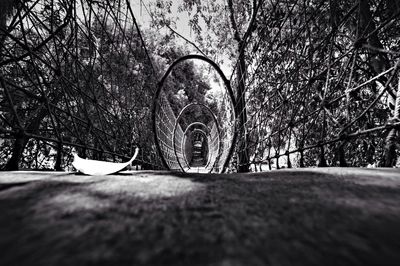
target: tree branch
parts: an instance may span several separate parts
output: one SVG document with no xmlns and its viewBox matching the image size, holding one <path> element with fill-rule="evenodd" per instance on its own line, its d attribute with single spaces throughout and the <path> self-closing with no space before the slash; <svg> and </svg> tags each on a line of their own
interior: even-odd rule
<svg viewBox="0 0 400 266">
<path fill-rule="evenodd" d="M 227 0 L 228 2 L 228 6 L 230 13 L 230 20 L 232 28 L 234 32 L 234 37 L 236 41 L 240 43 L 242 40 L 242 39 L 240 35 L 236 21 L 234 15 L 234 11 L 233 4 L 232 0 Z"/>
<path fill-rule="evenodd" d="M 177 32 L 172 28 L 168 25 L 165 26 L 175 34 L 177 35 L 188 43 L 192 45 L 194 47 L 203 55 L 207 57 L 207 55 L 194 43 L 183 36 Z"/>
</svg>

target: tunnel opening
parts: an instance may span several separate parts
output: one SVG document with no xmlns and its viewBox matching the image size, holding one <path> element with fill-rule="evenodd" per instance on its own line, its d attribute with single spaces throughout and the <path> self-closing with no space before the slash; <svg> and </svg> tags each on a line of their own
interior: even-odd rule
<svg viewBox="0 0 400 266">
<path fill-rule="evenodd" d="M 209 153 L 207 146 L 208 146 L 208 139 L 204 133 L 198 130 L 193 132 L 193 140 L 191 144 L 192 152 L 192 157 L 190 163 L 190 167 L 206 167 L 208 161 L 208 157 Z"/>
<path fill-rule="evenodd" d="M 234 106 L 236 106 L 234 95 L 229 81 L 217 64 L 208 58 L 200 55 L 187 55 L 180 58 L 171 64 L 160 81 L 154 98 L 152 114 L 155 142 L 157 151 L 166 169 L 187 172 L 193 167 L 201 167 L 208 172 L 224 172 L 228 165 L 233 153 L 237 135 L 235 128 L 236 115 Z M 175 75 L 173 71 L 175 67 L 183 68 L 189 76 L 193 73 L 188 82 L 192 86 L 184 86 L 182 80 L 188 77 Z M 190 66 L 191 63 L 194 69 L 210 69 L 216 72 L 213 77 L 209 75 L 196 74 Z M 218 79 L 219 92 L 211 97 L 209 92 L 213 90 L 211 83 Z M 207 64 L 203 68 L 193 61 Z M 201 80 L 196 84 L 195 79 Z"/>
</svg>

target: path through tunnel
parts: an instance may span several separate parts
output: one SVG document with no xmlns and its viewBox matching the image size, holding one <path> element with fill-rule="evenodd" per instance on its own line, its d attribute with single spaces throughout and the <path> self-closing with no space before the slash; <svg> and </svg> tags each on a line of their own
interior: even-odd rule
<svg viewBox="0 0 400 266">
<path fill-rule="evenodd" d="M 203 130 L 199 129 L 194 129 L 196 130 L 191 131 L 191 137 L 184 142 L 185 149 L 188 151 L 185 154 L 187 158 L 186 159 L 189 163 L 189 167 L 206 167 L 208 162 L 209 155 L 211 155 L 209 147 L 209 143 L 207 134 Z"/>
<path fill-rule="evenodd" d="M 183 145 L 182 151 L 184 151 L 184 160 L 186 164 L 190 167 L 207 167 L 209 162 L 209 156 L 213 150 L 209 148 L 209 145 L 219 143 L 219 135 L 214 133 L 215 139 L 214 143 L 212 141 L 208 141 L 209 136 L 211 139 L 210 131 L 206 125 L 200 122 L 195 122 L 188 125 L 184 133 L 182 145 Z"/>
</svg>

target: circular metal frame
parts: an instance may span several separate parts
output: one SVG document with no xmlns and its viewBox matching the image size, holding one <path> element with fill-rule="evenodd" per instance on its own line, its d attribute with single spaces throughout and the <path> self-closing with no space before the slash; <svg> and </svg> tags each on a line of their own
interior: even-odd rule
<svg viewBox="0 0 400 266">
<path fill-rule="evenodd" d="M 203 136 L 208 137 L 206 136 L 211 134 L 207 134 L 204 130 L 196 128 L 191 132 L 195 133 L 196 132 L 200 132 Z"/>
<path fill-rule="evenodd" d="M 203 167 L 206 168 L 210 165 L 211 159 L 211 155 L 210 151 L 207 146 L 208 156 L 208 157 L 206 165 Z M 208 134 L 202 130 L 198 128 L 196 128 L 192 131 L 194 132 L 192 133 L 199 132 L 204 135 L 205 138 L 207 138 L 207 135 L 211 135 L 212 134 Z M 220 136 L 218 136 L 218 147 L 220 143 Z M 208 146 L 210 142 L 207 139 L 207 141 Z M 217 157 L 216 160 L 214 161 L 217 161 Z M 215 162 L 214 163 L 215 165 Z"/>
<path fill-rule="evenodd" d="M 195 128 L 197 129 L 195 129 L 192 131 L 193 133 L 198 132 L 201 134 L 207 139 L 207 135 L 211 135 L 207 133 L 201 129 Z M 208 149 L 208 157 L 206 165 L 203 167 L 207 168 L 210 163 L 211 154 L 210 153 Z M 209 143 L 208 139 L 207 141 L 207 145 Z"/>
<path fill-rule="evenodd" d="M 203 136 L 206 140 L 207 138 L 207 135 L 209 135 L 211 134 L 208 134 L 205 131 L 198 128 L 196 128 L 191 132 L 195 133 L 195 132 L 197 133 L 198 132 L 203 135 Z M 208 151 L 207 153 L 208 155 L 207 162 L 205 166 L 203 167 L 206 168 L 207 168 L 210 163 L 210 152 Z M 208 144 L 208 140 L 207 140 L 207 144 Z M 208 150 L 208 147 L 207 149 Z"/>
<path fill-rule="evenodd" d="M 216 70 L 223 81 L 228 94 L 231 101 L 231 105 L 233 106 L 235 123 L 234 124 L 234 132 L 229 151 L 224 163 L 222 167 L 220 172 L 224 172 L 232 156 L 234 150 L 237 137 L 236 123 L 238 115 L 238 111 L 236 107 L 236 99 L 233 92 L 230 82 L 226 77 L 223 72 L 220 68 L 215 62 L 208 58 L 204 56 L 200 55 L 187 55 L 182 57 L 181 57 L 172 63 L 164 74 L 160 81 L 159 81 L 155 95 L 153 99 L 152 116 L 152 120 L 154 136 L 154 139 L 156 146 L 157 151 L 165 168 L 170 169 L 167 163 L 161 150 L 160 144 L 158 138 L 156 122 L 156 109 L 158 100 L 165 81 L 175 66 L 184 61 L 192 59 L 197 59 L 205 62 L 209 64 Z"/>
<path fill-rule="evenodd" d="M 209 107 L 202 103 L 198 103 L 194 102 L 196 103 L 191 103 L 183 107 L 176 119 L 173 131 L 173 143 L 174 153 L 180 167 L 183 172 L 185 172 L 185 171 L 180 162 L 178 158 L 178 157 L 175 145 L 176 141 L 176 131 L 180 120 L 185 111 L 189 109 L 190 107 L 195 106 L 201 106 L 205 108 L 209 113 L 212 117 L 217 129 L 217 133 L 219 137 L 218 150 L 218 154 L 220 154 L 221 145 L 220 144 L 220 132 L 219 125 L 217 119 L 215 115 Z M 204 124 L 200 122 L 195 122 L 191 124 L 197 123 Z M 211 173 L 212 169 L 210 169 Z"/>
<path fill-rule="evenodd" d="M 201 122 L 194 122 L 192 123 L 186 127 L 185 131 L 184 132 L 185 135 L 189 129 L 194 126 L 201 126 L 207 129 L 207 134 L 211 134 L 209 133 L 210 129 L 203 123 Z"/>
<path fill-rule="evenodd" d="M 181 144 L 181 148 L 182 152 L 184 149 L 183 147 L 186 141 L 186 136 L 187 132 L 191 127 L 196 126 L 198 125 L 203 127 L 207 129 L 208 132 L 209 132 L 209 128 L 203 123 L 199 122 L 194 122 L 192 123 L 186 127 L 186 128 L 183 135 L 184 136 L 183 140 Z M 185 152 L 183 157 L 185 161 L 185 162 L 189 169 L 190 169 L 190 166 L 187 160 L 186 156 Z M 208 164 L 207 165 L 208 167 Z"/>
</svg>

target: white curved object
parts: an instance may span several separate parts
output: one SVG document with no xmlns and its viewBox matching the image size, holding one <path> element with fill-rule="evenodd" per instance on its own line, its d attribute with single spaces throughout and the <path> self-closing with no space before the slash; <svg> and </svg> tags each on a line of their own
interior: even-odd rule
<svg viewBox="0 0 400 266">
<path fill-rule="evenodd" d="M 135 153 L 131 159 L 127 162 L 123 163 L 118 163 L 108 162 L 96 160 L 92 160 L 80 158 L 77 154 L 73 154 L 74 158 L 74 160 L 71 164 L 75 167 L 74 168 L 83 173 L 89 175 L 107 175 L 119 172 L 130 164 L 134 161 L 137 156 L 140 148 L 136 148 Z"/>
</svg>

